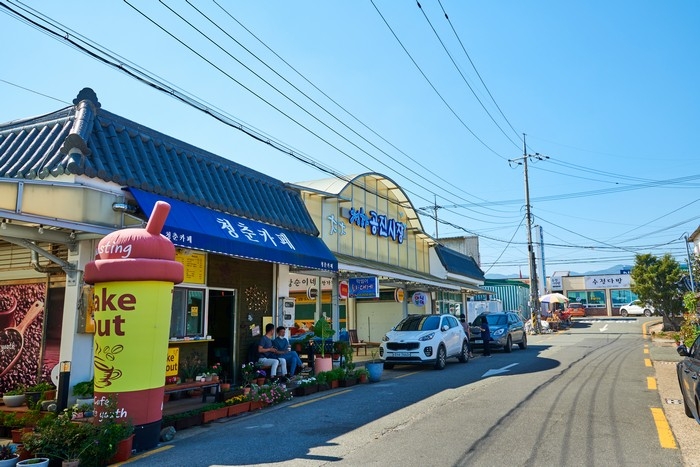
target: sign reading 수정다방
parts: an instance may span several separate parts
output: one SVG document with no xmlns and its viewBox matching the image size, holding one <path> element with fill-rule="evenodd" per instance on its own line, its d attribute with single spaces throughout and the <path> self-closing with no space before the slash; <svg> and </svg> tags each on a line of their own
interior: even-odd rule
<svg viewBox="0 0 700 467">
<path fill-rule="evenodd" d="M 377 277 L 357 277 L 349 279 L 349 297 L 354 298 L 379 298 L 379 286 Z"/>
</svg>

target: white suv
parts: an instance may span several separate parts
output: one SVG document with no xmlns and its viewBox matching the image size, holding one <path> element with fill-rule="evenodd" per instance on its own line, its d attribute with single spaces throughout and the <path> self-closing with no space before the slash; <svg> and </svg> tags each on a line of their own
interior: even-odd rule
<svg viewBox="0 0 700 467">
<path fill-rule="evenodd" d="M 433 364 L 436 369 L 444 369 L 447 359 L 455 357 L 462 363 L 466 363 L 469 358 L 467 337 L 462 326 L 454 316 L 449 314 L 441 315 L 410 315 L 403 319 L 390 331 L 383 337 L 379 352 L 385 368 L 390 369 L 396 364 Z"/>
<path fill-rule="evenodd" d="M 648 317 L 652 315 L 655 311 L 653 307 L 649 305 L 643 305 L 640 300 L 635 300 L 631 302 L 622 306 L 619 311 L 621 316 L 625 317 L 629 315 L 643 315 Z"/>
</svg>

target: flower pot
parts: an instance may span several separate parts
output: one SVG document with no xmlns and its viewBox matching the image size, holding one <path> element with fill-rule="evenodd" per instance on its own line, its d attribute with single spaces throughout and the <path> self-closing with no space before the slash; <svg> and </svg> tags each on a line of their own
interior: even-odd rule
<svg viewBox="0 0 700 467">
<path fill-rule="evenodd" d="M 330 356 L 324 357 L 316 356 L 314 362 L 314 374 L 316 375 L 323 371 L 332 371 L 332 359 Z"/>
<path fill-rule="evenodd" d="M 305 396 L 318 392 L 318 386 L 319 385 L 316 384 L 312 385 L 302 386 L 295 388 L 294 389 L 294 396 L 301 397 L 301 396 Z"/>
<path fill-rule="evenodd" d="M 263 386 L 265 383 L 266 379 L 263 377 L 255 379 L 258 386 Z"/>
<path fill-rule="evenodd" d="M 264 405 L 262 401 L 251 401 L 250 406 L 250 411 L 253 411 L 262 409 Z"/>
<path fill-rule="evenodd" d="M 339 382 L 341 387 L 348 387 L 353 386 L 357 383 L 357 379 L 353 377 L 351 378 L 347 378 Z"/>
<path fill-rule="evenodd" d="M 76 400 L 76 404 L 78 404 L 78 406 L 82 405 L 86 405 L 93 406 L 94 402 L 94 397 L 89 397 L 91 398 L 77 398 Z"/>
<path fill-rule="evenodd" d="M 80 463 L 80 460 L 65 460 L 61 462 L 61 467 L 79 467 Z"/>
<path fill-rule="evenodd" d="M 32 391 L 30 392 L 25 392 L 25 400 L 27 407 L 31 409 L 34 408 L 41 398 L 42 393 L 37 391 Z"/>
<path fill-rule="evenodd" d="M 11 434 L 12 442 L 18 444 L 22 443 L 22 436 L 26 433 L 32 432 L 34 428 L 23 427 L 25 428 L 12 429 Z"/>
<path fill-rule="evenodd" d="M 227 416 L 228 412 L 228 407 L 222 407 L 222 408 L 206 411 L 202 413 L 202 423 L 207 423 Z"/>
<path fill-rule="evenodd" d="M 3 400 L 4 404 L 8 407 L 19 407 L 23 405 L 25 401 L 25 394 L 20 394 L 18 395 L 4 395 Z"/>
<path fill-rule="evenodd" d="M 359 381 L 358 382 L 362 384 L 368 382 L 368 378 L 366 374 L 362 373 L 359 377 Z"/>
<path fill-rule="evenodd" d="M 231 384 L 229 383 L 220 383 L 220 389 L 222 392 L 225 391 L 229 391 L 231 387 Z"/>
<path fill-rule="evenodd" d="M 0 467 L 15 467 L 19 460 L 19 455 L 15 454 L 15 457 L 11 459 L 0 460 Z"/>
<path fill-rule="evenodd" d="M 381 380 L 381 376 L 383 371 L 383 363 L 366 363 L 365 366 L 369 373 L 369 382 L 377 382 Z"/>
<path fill-rule="evenodd" d="M 331 390 L 339 387 L 340 386 L 340 382 L 337 380 L 333 380 L 329 382 Z"/>
<path fill-rule="evenodd" d="M 20 466 L 44 467 L 48 467 L 49 462 L 49 458 L 32 458 L 20 461 L 15 465 Z"/>
<path fill-rule="evenodd" d="M 228 406 L 228 414 L 227 414 L 229 417 L 237 415 L 241 413 L 247 412 L 250 411 L 250 401 L 246 401 L 248 402 L 244 402 Z"/>
<path fill-rule="evenodd" d="M 211 377 L 211 381 L 214 382 L 218 382 L 220 378 L 219 379 L 219 375 L 212 375 Z"/>
<path fill-rule="evenodd" d="M 117 443 L 117 451 L 113 456 L 108 462 L 109 465 L 113 464 L 126 461 L 131 457 L 133 447 L 133 443 L 134 435 L 132 434 L 127 438 L 122 440 Z"/>
</svg>

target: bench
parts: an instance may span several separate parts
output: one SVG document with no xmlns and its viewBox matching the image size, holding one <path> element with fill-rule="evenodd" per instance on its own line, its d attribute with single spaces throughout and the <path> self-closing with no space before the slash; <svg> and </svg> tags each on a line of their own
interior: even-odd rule
<svg viewBox="0 0 700 467">
<path fill-rule="evenodd" d="M 367 355 L 367 348 L 370 347 L 374 348 L 379 347 L 380 343 L 360 341 L 357 335 L 357 330 L 351 329 L 353 330 L 348 330 L 350 340 L 350 344 L 352 348 L 356 350 L 356 355 L 360 356 L 359 355 L 359 350 L 364 348 L 364 355 Z"/>
<path fill-rule="evenodd" d="M 207 381 L 200 381 L 196 382 L 175 384 L 166 384 L 164 387 L 164 393 L 166 394 L 177 393 L 200 389 L 202 392 L 202 402 L 205 403 L 208 396 L 213 396 L 215 399 L 219 391 L 219 382 Z M 213 390 L 209 391 L 211 387 Z"/>
</svg>

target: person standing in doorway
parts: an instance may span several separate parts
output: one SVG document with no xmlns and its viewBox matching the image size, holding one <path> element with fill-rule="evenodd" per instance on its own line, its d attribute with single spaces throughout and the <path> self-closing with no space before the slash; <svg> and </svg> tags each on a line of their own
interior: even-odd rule
<svg viewBox="0 0 700 467">
<path fill-rule="evenodd" d="M 482 319 L 480 324 L 481 332 L 481 336 L 483 343 L 483 353 L 484 357 L 491 357 L 490 346 L 490 329 L 488 321 L 486 316 L 482 316 Z"/>
</svg>

